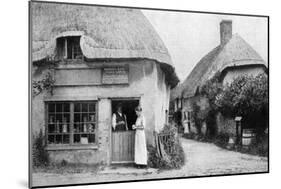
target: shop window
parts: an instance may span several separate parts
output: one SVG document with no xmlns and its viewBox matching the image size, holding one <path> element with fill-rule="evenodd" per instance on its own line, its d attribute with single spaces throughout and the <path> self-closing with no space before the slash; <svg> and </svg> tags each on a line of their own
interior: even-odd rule
<svg viewBox="0 0 281 189">
<path fill-rule="evenodd" d="M 83 57 L 83 56 L 80 45 L 80 36 L 74 36 L 70 37 L 62 37 L 57 39 L 57 58 L 62 59 L 62 58 L 67 59 L 82 59 Z"/>
<path fill-rule="evenodd" d="M 48 145 L 65 145 L 69 144 L 73 145 L 77 144 L 82 145 L 91 144 L 95 144 L 96 142 L 97 115 L 96 112 L 96 102 L 51 102 L 47 104 L 47 116 L 48 120 L 47 127 L 47 139 Z"/>
</svg>

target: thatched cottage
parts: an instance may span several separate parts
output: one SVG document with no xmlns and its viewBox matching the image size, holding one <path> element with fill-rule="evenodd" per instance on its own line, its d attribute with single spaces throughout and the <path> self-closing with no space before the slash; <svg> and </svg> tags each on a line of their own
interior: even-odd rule
<svg viewBox="0 0 281 189">
<path fill-rule="evenodd" d="M 220 44 L 211 51 L 200 60 L 185 80 L 174 89 L 171 94 L 171 101 L 175 112 L 179 109 L 182 113 L 182 123 L 187 124 L 191 132 L 196 132 L 196 129 L 192 120 L 193 104 L 196 103 L 203 111 L 207 109 L 209 105 L 207 99 L 199 94 L 200 87 L 204 85 L 206 81 L 212 78 L 217 73 L 221 73 L 220 78 L 221 82 L 225 85 L 232 82 L 236 77 L 243 75 L 251 75 L 255 76 L 261 73 L 267 73 L 267 64 L 255 50 L 242 38 L 237 34 L 232 34 L 232 20 L 222 20 L 220 24 Z M 218 115 L 217 120 L 217 132 L 235 133 L 235 119 L 230 120 Z M 203 122 L 202 132 L 206 132 L 206 126 Z"/>
<path fill-rule="evenodd" d="M 120 163 L 133 161 L 133 131 L 130 129 L 136 118 L 134 109 L 138 104 L 142 106 L 147 125 L 145 131 L 148 144 L 153 144 L 153 133 L 161 130 L 166 120 L 166 111 L 169 107 L 170 91 L 179 81 L 175 73 L 170 56 L 164 44 L 152 26 L 140 10 L 135 9 L 49 3 L 31 2 L 32 60 L 32 81 L 54 81 L 49 90 L 44 90 L 32 98 L 32 135 L 36 137 L 41 129 L 46 137 L 47 148 L 52 161 L 59 162 L 63 161 L 81 163 Z M 123 111 L 127 116 L 129 131 L 117 133 L 112 132 L 111 120 L 112 114 L 115 110 L 118 103 L 123 103 Z"/>
</svg>

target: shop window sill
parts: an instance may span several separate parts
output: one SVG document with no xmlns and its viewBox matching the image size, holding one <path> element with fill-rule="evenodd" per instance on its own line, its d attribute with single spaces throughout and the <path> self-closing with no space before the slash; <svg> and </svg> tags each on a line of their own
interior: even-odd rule
<svg viewBox="0 0 281 189">
<path fill-rule="evenodd" d="M 96 144 L 93 144 L 89 145 L 48 145 L 46 148 L 46 150 L 50 151 L 61 150 L 85 150 L 98 149 L 98 146 Z"/>
</svg>

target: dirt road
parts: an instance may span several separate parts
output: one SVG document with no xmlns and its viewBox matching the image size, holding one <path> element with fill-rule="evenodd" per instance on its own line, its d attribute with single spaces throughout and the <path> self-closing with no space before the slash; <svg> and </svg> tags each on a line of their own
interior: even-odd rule
<svg viewBox="0 0 281 189">
<path fill-rule="evenodd" d="M 71 184 L 104 182 L 111 181 L 134 180 L 179 177 L 200 176 L 224 174 L 246 173 L 253 172 L 266 172 L 268 169 L 268 165 L 267 158 L 239 153 L 222 149 L 210 143 L 204 143 L 192 140 L 182 139 L 183 146 L 186 156 L 186 164 L 179 170 L 160 171 L 153 169 L 136 169 L 132 167 L 108 167 L 100 171 L 96 174 L 92 173 L 66 174 L 62 175 L 58 174 L 44 173 L 33 173 L 33 180 L 34 186 L 52 185 Z"/>
</svg>

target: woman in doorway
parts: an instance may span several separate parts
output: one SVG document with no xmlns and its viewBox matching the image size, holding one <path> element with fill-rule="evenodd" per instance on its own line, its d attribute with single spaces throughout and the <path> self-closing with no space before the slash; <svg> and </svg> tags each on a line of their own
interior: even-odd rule
<svg viewBox="0 0 281 189">
<path fill-rule="evenodd" d="M 145 133 L 144 129 L 145 127 L 145 120 L 143 115 L 142 114 L 142 108 L 139 106 L 135 108 L 135 110 L 137 115 L 137 119 L 135 124 L 132 128 L 136 130 L 135 137 L 135 152 L 134 156 L 135 158 L 135 162 L 138 168 L 143 168 L 147 166 L 147 151 Z"/>
</svg>

